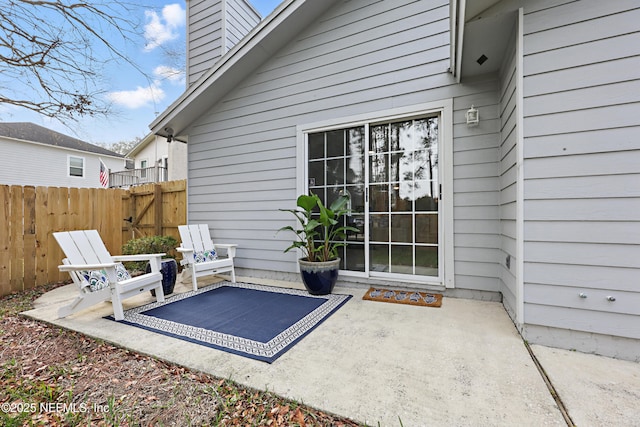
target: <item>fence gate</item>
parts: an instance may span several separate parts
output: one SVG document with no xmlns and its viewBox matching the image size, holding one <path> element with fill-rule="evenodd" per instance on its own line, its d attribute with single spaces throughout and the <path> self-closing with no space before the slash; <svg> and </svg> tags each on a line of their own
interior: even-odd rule
<svg viewBox="0 0 640 427">
<path fill-rule="evenodd" d="M 108 249 L 112 254 L 120 254 L 122 245 L 132 238 L 148 235 L 160 235 L 171 236 L 179 240 L 178 225 L 186 224 L 186 180 L 146 185 L 129 189 L 70 188 L 21 186 L 0 186 L 0 296 L 45 284 L 69 279 L 68 274 L 58 272 L 58 266 L 62 261 L 63 255 L 51 233 L 58 231 L 97 229 Z"/>
<path fill-rule="evenodd" d="M 133 187 L 123 197 L 123 242 L 136 238 L 145 236 L 162 235 L 171 236 L 177 239 L 179 235 L 177 229 L 178 225 L 186 224 L 186 182 L 182 180 L 153 184 L 149 184 Z"/>
</svg>

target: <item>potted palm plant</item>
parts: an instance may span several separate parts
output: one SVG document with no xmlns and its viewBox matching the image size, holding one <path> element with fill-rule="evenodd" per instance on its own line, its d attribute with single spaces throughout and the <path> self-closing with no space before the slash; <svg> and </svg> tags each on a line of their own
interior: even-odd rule
<svg viewBox="0 0 640 427">
<path fill-rule="evenodd" d="M 297 208 L 280 210 L 290 212 L 297 218 L 299 227 L 295 228 L 291 226 L 282 227 L 279 231 L 287 230 L 293 232 L 297 238 L 284 252 L 296 249 L 302 250 L 303 257 L 298 260 L 303 282 L 308 292 L 314 295 L 323 295 L 331 293 L 337 280 L 340 263 L 338 248 L 346 245 L 345 238 L 348 231 L 359 231 L 354 227 L 341 225 L 341 217 L 349 213 L 348 204 L 350 198 L 346 195 L 342 195 L 326 208 L 317 194 L 312 194 L 299 196 L 297 200 Z"/>
</svg>

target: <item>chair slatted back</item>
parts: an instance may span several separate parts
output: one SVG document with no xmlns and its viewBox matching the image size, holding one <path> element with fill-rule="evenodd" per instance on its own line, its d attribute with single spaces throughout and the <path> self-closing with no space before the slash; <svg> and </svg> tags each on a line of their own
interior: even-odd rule
<svg viewBox="0 0 640 427">
<path fill-rule="evenodd" d="M 182 225 L 178 227 L 182 242 L 182 246 L 185 248 L 193 248 L 195 252 L 200 252 L 215 249 L 211 239 L 209 229 L 207 224 L 193 224 L 191 225 Z"/>
<path fill-rule="evenodd" d="M 112 263 L 114 261 L 105 246 L 97 230 L 75 230 L 77 231 L 59 232 L 53 233 L 54 236 L 71 265 L 94 264 Z"/>
</svg>

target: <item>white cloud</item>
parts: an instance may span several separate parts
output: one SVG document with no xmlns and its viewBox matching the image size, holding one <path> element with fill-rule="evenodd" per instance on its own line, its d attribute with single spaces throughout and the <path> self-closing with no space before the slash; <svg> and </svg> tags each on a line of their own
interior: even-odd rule
<svg viewBox="0 0 640 427">
<path fill-rule="evenodd" d="M 154 75 L 160 78 L 168 80 L 173 83 L 183 83 L 185 75 L 184 71 L 174 68 L 167 66 L 162 65 L 154 68 Z"/>
<path fill-rule="evenodd" d="M 158 82 L 155 82 L 148 87 L 142 87 L 138 86 L 135 90 L 127 91 L 117 91 L 107 94 L 107 98 L 114 103 L 130 109 L 136 109 L 147 105 L 151 103 L 156 103 L 164 99 L 166 94 L 159 86 Z"/>
<path fill-rule="evenodd" d="M 148 10 L 144 12 L 149 22 L 144 27 L 145 31 L 144 33 L 146 41 L 145 51 L 150 51 L 169 41 L 173 40 L 179 37 L 178 29 L 185 25 L 186 17 L 186 13 L 180 4 L 172 4 L 164 6 L 161 17 L 154 11 Z"/>
<path fill-rule="evenodd" d="M 165 6 L 162 11 L 163 17 L 167 23 L 167 25 L 177 28 L 185 25 L 186 15 L 186 10 L 182 9 L 181 5 L 176 3 Z"/>
</svg>

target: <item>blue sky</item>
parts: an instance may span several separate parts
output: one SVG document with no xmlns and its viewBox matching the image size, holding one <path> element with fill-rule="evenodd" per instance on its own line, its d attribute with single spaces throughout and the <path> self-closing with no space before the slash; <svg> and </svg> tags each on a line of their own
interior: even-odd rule
<svg viewBox="0 0 640 427">
<path fill-rule="evenodd" d="M 139 15 L 134 17 L 145 23 L 140 30 L 140 39 L 138 47 L 130 43 L 122 47 L 150 77 L 146 78 L 130 66 L 115 63 L 104 69 L 103 84 L 106 91 L 105 95 L 112 103 L 116 114 L 107 119 L 83 118 L 77 123 L 62 124 L 52 119 L 40 116 L 32 112 L 0 104 L 0 121 L 9 122 L 29 121 L 91 143 L 109 144 L 122 141 L 130 141 L 138 137 L 142 138 L 149 133 L 149 125 L 153 119 L 181 95 L 185 88 L 184 73 L 163 52 L 163 48 L 170 46 L 184 50 L 185 46 L 185 0 L 164 0 L 151 2 L 143 0 L 128 0 L 141 6 L 133 12 Z M 279 5 L 282 0 L 250 0 L 250 2 L 264 18 Z"/>
</svg>

